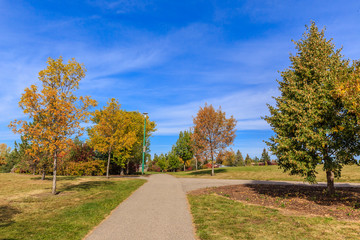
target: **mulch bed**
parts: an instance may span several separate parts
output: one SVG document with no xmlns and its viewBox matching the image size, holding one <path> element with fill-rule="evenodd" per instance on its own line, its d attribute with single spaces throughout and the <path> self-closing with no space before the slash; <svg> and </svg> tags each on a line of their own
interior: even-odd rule
<svg viewBox="0 0 360 240">
<path fill-rule="evenodd" d="M 326 187 L 312 186 L 290 185 L 278 185 L 252 184 L 250 185 L 236 185 L 202 189 L 193 191 L 189 194 L 196 195 L 214 193 L 236 200 L 246 203 L 271 207 L 283 210 L 289 213 L 295 212 L 296 214 L 307 215 L 313 215 L 330 217 L 334 217 L 338 219 L 342 219 L 360 221 L 360 188 L 350 187 L 340 187 L 336 188 L 336 193 L 333 197 L 326 195 Z"/>
</svg>

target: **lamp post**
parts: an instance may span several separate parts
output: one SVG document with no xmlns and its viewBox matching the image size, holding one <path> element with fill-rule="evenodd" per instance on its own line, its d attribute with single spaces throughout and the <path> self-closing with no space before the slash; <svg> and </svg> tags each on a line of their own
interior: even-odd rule
<svg viewBox="0 0 360 240">
<path fill-rule="evenodd" d="M 145 112 L 143 113 L 144 117 L 144 131 L 143 146 L 142 162 L 142 176 L 144 173 L 144 163 L 145 159 L 146 143 L 146 117 L 148 113 Z"/>
</svg>

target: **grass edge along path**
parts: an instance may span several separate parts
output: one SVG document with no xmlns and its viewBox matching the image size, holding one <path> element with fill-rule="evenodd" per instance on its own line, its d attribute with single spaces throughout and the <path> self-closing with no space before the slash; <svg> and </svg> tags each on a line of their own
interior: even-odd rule
<svg viewBox="0 0 360 240">
<path fill-rule="evenodd" d="M 49 239 L 53 240 L 60 239 L 83 239 L 88 233 L 111 213 L 120 203 L 126 199 L 137 189 L 147 181 L 142 179 L 120 180 L 103 180 L 93 181 L 89 181 L 84 181 L 74 185 L 68 185 L 58 189 L 62 192 L 56 196 L 47 193 L 40 197 L 32 196 L 15 200 L 13 204 L 8 204 L 8 207 L 16 210 L 15 217 L 0 225 L 0 239 Z M 17 209 L 31 208 L 36 203 L 38 208 L 33 210 L 33 214 L 21 214 Z M 42 200 L 44 208 L 40 208 Z M 66 198 L 67 203 L 64 203 L 64 198 Z M 49 209 L 50 205 L 53 209 Z"/>
<path fill-rule="evenodd" d="M 261 206 L 250 205 L 229 199 L 225 197 L 213 194 L 193 195 L 190 193 L 188 197 L 198 237 L 203 240 L 256 239 L 279 240 L 284 239 L 326 239 L 330 240 L 347 239 L 360 239 L 360 222 L 340 221 L 330 217 L 315 217 L 307 216 L 285 215 L 278 210 Z"/>
<path fill-rule="evenodd" d="M 303 177 L 296 175 L 291 175 L 287 172 L 285 172 L 276 165 L 270 166 L 251 166 L 233 167 L 215 168 L 215 176 L 210 175 L 212 169 L 204 169 L 195 171 L 177 172 L 166 172 L 176 177 L 185 178 L 197 178 L 220 179 L 232 179 L 251 180 L 274 181 L 304 181 Z M 354 165 L 348 165 L 343 167 L 340 179 L 335 179 L 335 183 L 340 182 L 356 183 L 360 183 L 360 166 Z M 326 173 L 322 170 L 322 166 L 318 165 L 317 170 L 318 172 L 316 180 L 319 182 L 326 182 Z"/>
</svg>

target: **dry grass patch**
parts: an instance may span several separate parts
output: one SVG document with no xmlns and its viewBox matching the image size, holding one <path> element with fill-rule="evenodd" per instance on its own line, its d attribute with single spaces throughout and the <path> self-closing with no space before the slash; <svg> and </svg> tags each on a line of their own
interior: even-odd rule
<svg viewBox="0 0 360 240">
<path fill-rule="evenodd" d="M 59 195 L 51 195 L 52 178 L 48 178 L 43 181 L 37 176 L 17 174 L 0 174 L 0 236 L 5 239 L 81 239 L 95 226 L 103 219 L 121 202 L 128 197 L 131 193 L 145 182 L 145 180 L 137 179 L 112 179 L 108 180 L 102 177 L 59 177 L 58 185 Z"/>
</svg>

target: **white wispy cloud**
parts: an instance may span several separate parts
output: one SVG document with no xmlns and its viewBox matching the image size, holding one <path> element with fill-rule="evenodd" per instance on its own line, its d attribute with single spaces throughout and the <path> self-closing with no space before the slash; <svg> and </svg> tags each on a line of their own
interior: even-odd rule
<svg viewBox="0 0 360 240">
<path fill-rule="evenodd" d="M 169 107 L 166 106 L 154 108 L 149 114 L 150 117 L 157 122 L 157 127 L 158 131 L 154 135 L 176 135 L 180 131 L 188 129 L 193 125 L 191 120 L 195 117 L 200 106 L 204 106 L 205 102 L 213 105 L 215 109 L 220 107 L 226 113 L 228 117 L 232 115 L 238 121 L 237 130 L 266 130 L 270 129 L 267 123 L 260 118 L 268 113 L 266 103 L 273 104 L 272 96 L 278 96 L 278 91 L 273 89 L 261 91 L 252 89 L 250 90 L 237 92 L 220 97 L 206 99 L 181 105 Z"/>
<path fill-rule="evenodd" d="M 24 89 L 32 84 L 39 84 L 38 77 L 38 72 L 46 67 L 46 61 L 49 56 L 56 58 L 62 55 L 65 61 L 74 56 L 79 62 L 83 62 L 88 70 L 87 76 L 81 83 L 84 90 L 95 89 L 108 89 L 115 85 L 115 83 L 119 84 L 119 78 L 110 77 L 113 75 L 146 68 L 162 63 L 166 57 L 162 53 L 162 49 L 157 46 L 160 42 L 148 43 L 143 46 L 120 47 L 116 46 L 105 49 L 93 49 L 89 51 L 90 46 L 86 43 L 73 44 L 66 41 L 54 44 L 50 42 L 46 45 L 40 40 L 41 44 L 31 46 L 37 50 L 35 55 L 33 49 L 27 52 L 22 48 L 14 48 L 0 49 L 0 70 L 1 74 L 0 79 L 2 86 L 0 89 L 0 98 L 1 104 L 0 108 L 1 122 L 7 122 L 11 119 L 18 118 L 22 116 L 18 106 L 19 101 Z M 125 88 L 134 85 L 124 80 L 120 87 Z"/>
<path fill-rule="evenodd" d="M 88 2 L 91 4 L 104 9 L 113 11 L 118 14 L 122 14 L 129 13 L 136 11 L 141 11 L 145 10 L 147 6 L 151 5 L 151 2 L 147 0 L 117 0 L 111 1 L 105 0 L 89 0 Z"/>
</svg>

